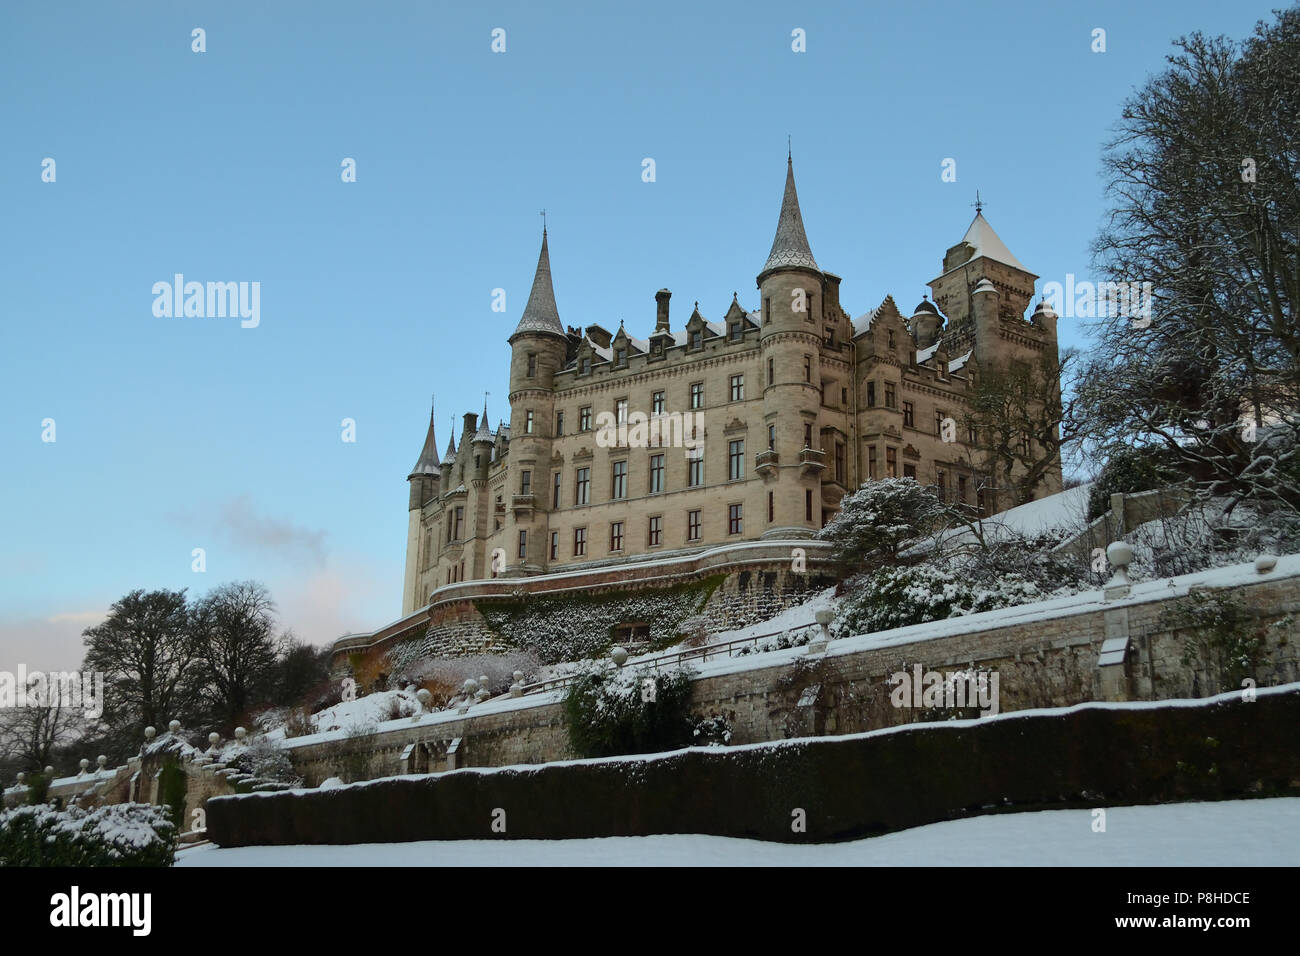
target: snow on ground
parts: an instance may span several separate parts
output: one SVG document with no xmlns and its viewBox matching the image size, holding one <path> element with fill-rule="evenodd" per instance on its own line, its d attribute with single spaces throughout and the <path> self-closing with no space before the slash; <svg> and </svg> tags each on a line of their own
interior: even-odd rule
<svg viewBox="0 0 1300 956">
<path fill-rule="evenodd" d="M 414 843 L 232 848 L 199 847 L 178 853 L 176 866 L 244 867 L 249 866 L 830 866 L 1294 866 L 1300 854 L 1300 798 L 1265 799 L 1107 808 L 1104 832 L 1094 832 L 1092 810 L 1062 810 L 991 815 L 935 824 L 853 842 L 800 846 L 700 835 L 667 835 L 555 841 L 529 840 L 433 841 Z"/>
</svg>

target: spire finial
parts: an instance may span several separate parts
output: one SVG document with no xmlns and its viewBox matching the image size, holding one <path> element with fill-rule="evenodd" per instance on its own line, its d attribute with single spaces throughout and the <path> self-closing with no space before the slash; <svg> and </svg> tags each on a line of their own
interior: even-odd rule
<svg viewBox="0 0 1300 956">
<path fill-rule="evenodd" d="M 978 188 L 977 190 L 976 197 L 976 201 L 972 204 L 976 210 L 978 214 L 982 214 L 983 201 L 980 198 Z"/>
<path fill-rule="evenodd" d="M 788 147 L 788 164 L 792 164 L 792 138 L 790 134 L 787 135 Z"/>
<path fill-rule="evenodd" d="M 543 231 L 545 237 L 546 231 L 546 209 L 541 209 L 540 214 L 543 219 Z"/>
</svg>

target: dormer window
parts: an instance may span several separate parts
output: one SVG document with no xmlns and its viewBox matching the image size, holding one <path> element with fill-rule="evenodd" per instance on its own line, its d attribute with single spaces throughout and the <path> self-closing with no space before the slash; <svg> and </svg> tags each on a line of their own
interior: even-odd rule
<svg viewBox="0 0 1300 956">
<path fill-rule="evenodd" d="M 653 353 L 657 355 L 662 352 L 662 341 L 656 338 L 651 344 L 651 349 Z"/>
<path fill-rule="evenodd" d="M 583 357 L 579 359 L 579 374 L 584 375 L 589 373 L 591 369 L 591 361 L 589 357 Z"/>
<path fill-rule="evenodd" d="M 702 331 L 697 330 L 690 333 L 689 342 L 691 350 L 698 350 L 702 348 Z"/>
<path fill-rule="evenodd" d="M 889 349 L 895 349 L 895 334 L 894 330 L 888 330 L 887 337 L 887 345 Z"/>
<path fill-rule="evenodd" d="M 614 363 L 616 367 L 622 367 L 627 365 L 627 352 L 625 348 L 617 348 L 614 352 Z"/>
<path fill-rule="evenodd" d="M 743 326 L 739 321 L 731 325 L 729 330 L 730 340 L 733 341 L 738 341 L 742 339 L 743 335 Z"/>
</svg>

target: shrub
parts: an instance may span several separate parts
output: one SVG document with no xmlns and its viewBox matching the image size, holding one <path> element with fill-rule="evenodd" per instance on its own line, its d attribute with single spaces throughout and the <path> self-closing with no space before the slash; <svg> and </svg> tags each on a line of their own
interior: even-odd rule
<svg viewBox="0 0 1300 956">
<path fill-rule="evenodd" d="M 1264 629 L 1251 615 L 1241 599 L 1227 593 L 1194 591 L 1162 614 L 1162 625 L 1185 631 L 1182 663 L 1197 670 L 1197 684 L 1204 673 L 1208 687 L 1194 686 L 1194 692 L 1210 695 L 1241 688 L 1245 679 L 1257 680 L 1257 670 L 1263 659 L 1265 646 Z"/>
<path fill-rule="evenodd" d="M 697 718 L 695 722 L 692 734 L 694 743 L 698 745 L 723 746 L 730 742 L 733 733 L 731 723 L 727 716 L 714 713 L 709 716 Z"/>
<path fill-rule="evenodd" d="M 593 757 L 658 752 L 687 746 L 694 740 L 694 724 L 688 717 L 692 672 L 684 668 L 656 671 L 646 668 L 615 668 L 611 665 L 592 670 L 570 686 L 564 702 L 564 709 L 571 747 L 579 756 Z"/>
<path fill-rule="evenodd" d="M 141 804 L 116 804 L 88 811 L 73 807 L 59 811 L 46 806 L 27 806 L 0 813 L 0 866 L 56 866 L 79 867 L 114 866 L 170 866 L 174 856 L 177 830 L 167 807 Z"/>
<path fill-rule="evenodd" d="M 929 533 L 941 516 L 941 505 L 936 495 L 912 478 L 886 478 L 866 483 L 841 499 L 839 512 L 815 535 L 818 539 L 828 542 L 834 547 L 836 559 L 845 567 L 858 568 L 871 557 L 893 558 L 905 542 Z"/>
<path fill-rule="evenodd" d="M 1159 448 L 1118 447 L 1110 451 L 1105 464 L 1089 491 L 1088 516 L 1091 521 L 1110 509 L 1110 495 L 1117 493 L 1131 494 L 1162 488 L 1184 477 L 1167 462 L 1168 454 Z"/>
</svg>

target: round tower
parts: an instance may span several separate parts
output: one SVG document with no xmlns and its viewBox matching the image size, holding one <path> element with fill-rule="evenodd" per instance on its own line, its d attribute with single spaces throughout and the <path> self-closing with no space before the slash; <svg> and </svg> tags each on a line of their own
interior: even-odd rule
<svg viewBox="0 0 1300 956">
<path fill-rule="evenodd" d="M 765 523 L 764 537 L 811 536 L 821 523 L 821 475 L 826 467 L 820 439 L 821 374 L 819 365 L 824 277 L 813 256 L 805 233 L 791 163 L 788 157 L 785 187 L 777 229 L 768 259 L 756 280 L 761 297 L 760 348 L 764 414 L 762 444 L 750 451 L 751 467 L 754 455 L 763 451 L 776 452 L 776 466 L 765 474 L 766 489 L 772 493 L 772 520 Z"/>
</svg>

